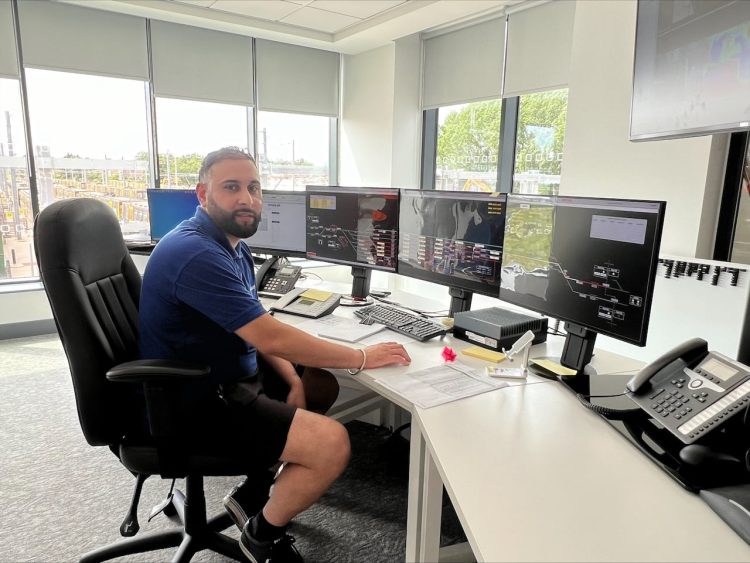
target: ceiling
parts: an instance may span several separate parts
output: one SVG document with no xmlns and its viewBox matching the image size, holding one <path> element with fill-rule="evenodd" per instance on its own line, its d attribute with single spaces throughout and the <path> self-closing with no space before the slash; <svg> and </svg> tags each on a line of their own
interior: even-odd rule
<svg viewBox="0 0 750 563">
<path fill-rule="evenodd" d="M 500 14 L 504 8 L 525 0 L 98 0 L 94 3 L 89 0 L 62 0 L 74 4 L 180 23 L 351 54 L 355 54 L 385 45 L 396 39 L 415 33 L 434 30 L 493 14 Z"/>
</svg>

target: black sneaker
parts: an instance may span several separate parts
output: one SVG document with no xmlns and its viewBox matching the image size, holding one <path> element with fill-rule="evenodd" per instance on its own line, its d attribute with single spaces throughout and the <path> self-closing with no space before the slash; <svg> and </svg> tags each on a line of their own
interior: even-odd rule
<svg viewBox="0 0 750 563">
<path fill-rule="evenodd" d="M 263 542 L 257 540 L 250 534 L 249 524 L 243 530 L 239 543 L 241 550 L 251 563 L 304 563 L 299 551 L 293 545 L 295 541 L 294 537 L 286 534 L 277 539 Z"/>
<path fill-rule="evenodd" d="M 244 526 L 248 519 L 258 513 L 267 502 L 269 495 L 269 490 L 273 483 L 274 475 L 269 473 L 260 477 L 255 477 L 248 478 L 233 488 L 223 499 L 224 506 L 239 530 L 242 531 Z"/>
</svg>

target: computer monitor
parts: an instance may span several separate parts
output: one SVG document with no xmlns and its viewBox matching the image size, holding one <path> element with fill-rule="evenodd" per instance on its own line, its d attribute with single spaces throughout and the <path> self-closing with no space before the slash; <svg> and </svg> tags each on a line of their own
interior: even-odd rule
<svg viewBox="0 0 750 563">
<path fill-rule="evenodd" d="M 169 189 L 165 188 L 159 189 L 150 188 L 146 190 L 149 212 L 150 234 L 152 241 L 159 240 L 181 222 L 194 216 L 198 202 L 197 196 L 194 189 Z"/>
<path fill-rule="evenodd" d="M 645 346 L 666 202 L 656 201 L 559 196 L 555 197 L 509 195 L 507 203 L 500 299 L 567 322 L 567 335 L 561 363 L 580 372 L 590 360 L 597 332 L 640 346 Z"/>
<path fill-rule="evenodd" d="M 505 217 L 506 194 L 479 192 L 458 192 L 427 190 L 402 190 L 399 217 L 399 234 L 398 274 L 448 286 L 451 297 L 450 315 L 470 308 L 473 292 L 496 297 L 499 291 Z"/>
<path fill-rule="evenodd" d="M 269 190 L 263 192 L 263 203 L 261 215 L 261 220 L 256 233 L 245 240 L 254 253 L 263 253 L 278 256 L 306 257 L 305 221 L 306 213 L 306 192 L 293 191 Z"/>
<path fill-rule="evenodd" d="M 352 296 L 357 303 L 367 303 L 371 270 L 395 272 L 397 267 L 399 190 L 391 188 L 358 188 L 327 186 L 307 186 L 306 252 L 309 259 L 318 260 L 352 266 L 353 283 Z"/>
</svg>

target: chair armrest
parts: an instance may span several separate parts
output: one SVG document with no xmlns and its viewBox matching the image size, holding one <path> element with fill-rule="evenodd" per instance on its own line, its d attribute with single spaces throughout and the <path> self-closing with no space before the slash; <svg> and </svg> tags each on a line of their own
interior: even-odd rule
<svg viewBox="0 0 750 563">
<path fill-rule="evenodd" d="M 187 438 L 185 434 L 186 422 L 192 416 L 184 402 L 182 393 L 187 385 L 207 379 L 210 373 L 210 367 L 185 361 L 145 359 L 121 363 L 110 369 L 106 374 L 107 380 L 112 382 L 136 384 L 142 385 L 149 431 L 152 437 L 157 440 L 161 450 L 160 455 L 166 460 L 176 456 L 180 449 L 180 445 Z"/>
<path fill-rule="evenodd" d="M 158 360 L 146 359 L 122 363 L 110 369 L 106 374 L 107 380 L 115 382 L 140 383 L 171 383 L 178 384 L 187 381 L 196 381 L 204 378 L 210 374 L 210 367 L 183 361 L 173 360 Z"/>
</svg>

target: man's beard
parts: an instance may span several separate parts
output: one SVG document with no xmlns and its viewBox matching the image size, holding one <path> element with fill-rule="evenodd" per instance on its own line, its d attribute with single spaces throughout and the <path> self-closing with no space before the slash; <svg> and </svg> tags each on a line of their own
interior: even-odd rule
<svg viewBox="0 0 750 563">
<path fill-rule="evenodd" d="M 252 213 L 252 222 L 245 224 L 241 224 L 236 221 L 236 216 L 240 213 L 239 211 L 231 212 L 227 212 L 219 208 L 213 202 L 209 200 L 207 208 L 210 216 L 218 227 L 227 234 L 242 239 L 253 236 L 257 231 L 261 218 L 261 214 L 255 215 L 251 210 L 242 210 L 241 213 Z"/>
</svg>

